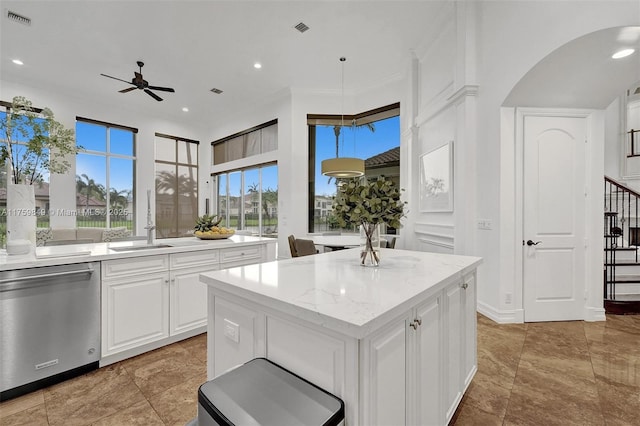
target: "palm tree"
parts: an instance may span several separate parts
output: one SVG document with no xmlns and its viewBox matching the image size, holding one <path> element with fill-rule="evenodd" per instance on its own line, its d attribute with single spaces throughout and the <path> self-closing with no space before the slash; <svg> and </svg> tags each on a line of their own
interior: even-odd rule
<svg viewBox="0 0 640 426">
<path fill-rule="evenodd" d="M 92 196 L 94 196 L 104 202 L 106 195 L 106 190 L 102 184 L 96 184 L 95 179 L 90 178 L 85 174 L 79 175 L 81 176 L 76 176 L 76 189 L 77 193 L 82 194 L 84 191 L 85 197 L 85 208 L 89 208 L 89 201 Z"/>
</svg>

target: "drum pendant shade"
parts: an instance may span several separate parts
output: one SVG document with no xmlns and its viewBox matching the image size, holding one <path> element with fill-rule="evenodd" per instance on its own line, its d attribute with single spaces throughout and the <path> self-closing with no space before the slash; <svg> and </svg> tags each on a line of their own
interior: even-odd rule
<svg viewBox="0 0 640 426">
<path fill-rule="evenodd" d="M 323 175 L 338 178 L 350 178 L 364 176 L 364 168 L 365 170 L 364 160 L 357 158 L 342 157 L 338 158 L 333 158 L 321 161 L 321 172 Z"/>
</svg>

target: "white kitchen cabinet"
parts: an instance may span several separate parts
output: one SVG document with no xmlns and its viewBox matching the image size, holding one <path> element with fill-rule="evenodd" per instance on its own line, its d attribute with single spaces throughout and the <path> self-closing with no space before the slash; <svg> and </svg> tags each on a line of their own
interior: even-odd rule
<svg viewBox="0 0 640 426">
<path fill-rule="evenodd" d="M 169 336 L 169 274 L 159 266 L 156 271 L 116 278 L 102 278 L 102 357 L 163 339 Z M 165 265 L 164 259 L 158 257 L 158 265 Z"/>
<path fill-rule="evenodd" d="M 448 287 L 445 291 L 445 328 L 447 332 L 445 336 L 446 344 L 445 371 L 447 375 L 445 388 L 446 422 L 451 419 L 464 393 L 477 369 L 476 312 L 475 273 L 464 277 L 459 284 Z"/>
<path fill-rule="evenodd" d="M 125 357 L 132 356 L 149 350 L 149 344 L 156 342 L 158 347 L 170 342 L 166 339 L 179 340 L 190 336 L 189 332 L 203 332 L 206 328 L 207 309 L 206 296 L 206 286 L 199 281 L 199 274 L 206 271 L 217 270 L 219 267 L 218 250 L 205 250 L 195 252 L 148 256 L 104 261 L 103 266 L 104 270 L 102 282 L 103 293 L 102 312 L 102 330 L 103 336 L 102 355 L 103 359 L 113 355 L 126 352 Z"/>
<path fill-rule="evenodd" d="M 175 336 L 190 330 L 205 327 L 207 318 L 207 286 L 200 282 L 199 277 L 200 273 L 219 269 L 219 250 L 205 250 L 204 251 L 170 254 L 170 328 L 170 335 Z"/>
<path fill-rule="evenodd" d="M 363 380 L 361 384 L 363 393 L 363 424 L 378 425 L 402 425 L 407 424 L 406 418 L 407 392 L 407 378 L 408 374 L 407 365 L 409 351 L 408 347 L 409 325 L 413 320 L 413 315 L 408 315 L 390 324 L 364 340 L 363 349 Z"/>
<path fill-rule="evenodd" d="M 477 370 L 477 309 L 476 278 L 475 274 L 469 274 L 464 278 L 462 287 L 464 291 L 463 298 L 463 310 L 464 318 L 463 322 L 464 344 L 463 348 L 464 358 L 463 376 L 464 381 L 463 386 L 466 390 Z"/>
<path fill-rule="evenodd" d="M 440 404 L 440 369 L 441 363 L 440 344 L 442 333 L 441 306 L 441 295 L 437 294 L 410 311 L 410 313 L 364 340 L 363 370 L 368 372 L 362 386 L 364 397 L 363 424 L 381 425 L 394 424 L 416 424 L 433 425 L 442 424 L 443 415 Z"/>
<path fill-rule="evenodd" d="M 204 332 L 207 324 L 207 286 L 198 279 L 201 273 L 220 269 L 221 262 L 226 267 L 256 263 L 264 260 L 264 244 L 223 249 L 214 249 L 106 260 L 102 262 L 102 352 L 101 367 L 164 345 Z"/>
<path fill-rule="evenodd" d="M 413 359 L 409 366 L 410 390 L 411 398 L 407 408 L 410 420 L 408 424 L 429 425 L 447 424 L 443 421 L 441 389 L 443 385 L 441 375 L 443 360 L 441 351 L 443 334 L 442 309 L 441 302 L 442 296 L 438 295 L 418 306 L 415 311 L 414 327 L 410 327 L 409 334 L 415 335 L 415 348 L 411 352 Z"/>
<path fill-rule="evenodd" d="M 266 260 L 265 257 L 264 250 L 266 249 L 264 245 L 257 246 L 245 246 L 234 248 L 220 249 L 220 264 L 221 268 L 228 268 L 257 263 Z"/>
</svg>

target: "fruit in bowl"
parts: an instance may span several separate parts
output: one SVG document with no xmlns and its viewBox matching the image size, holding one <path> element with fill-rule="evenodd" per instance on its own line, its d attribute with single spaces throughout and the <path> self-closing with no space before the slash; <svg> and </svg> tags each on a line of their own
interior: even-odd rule
<svg viewBox="0 0 640 426">
<path fill-rule="evenodd" d="M 197 219 L 194 229 L 195 229 L 194 235 L 201 239 L 210 239 L 227 238 L 235 233 L 234 229 L 227 228 L 219 225 L 223 218 L 216 215 L 203 215 Z"/>
</svg>

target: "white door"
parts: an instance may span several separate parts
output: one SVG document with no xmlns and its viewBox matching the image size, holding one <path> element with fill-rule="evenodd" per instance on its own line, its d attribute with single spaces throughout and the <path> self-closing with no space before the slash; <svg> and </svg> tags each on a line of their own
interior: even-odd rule
<svg viewBox="0 0 640 426">
<path fill-rule="evenodd" d="M 585 234 L 585 150 L 587 131 L 587 118 L 567 115 L 562 116 L 523 115 L 524 162 L 523 263 L 524 286 L 523 291 L 524 319 L 528 322 L 533 321 L 575 320 L 584 318 L 585 265 L 586 261 Z"/>
</svg>

